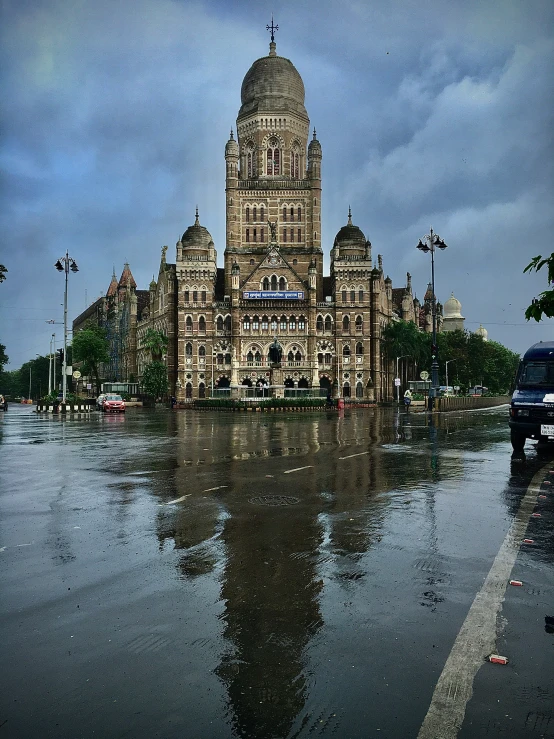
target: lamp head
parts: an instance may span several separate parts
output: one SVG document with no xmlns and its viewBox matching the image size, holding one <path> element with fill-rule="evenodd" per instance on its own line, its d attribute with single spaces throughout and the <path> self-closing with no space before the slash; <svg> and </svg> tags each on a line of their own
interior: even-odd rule
<svg viewBox="0 0 554 739">
<path fill-rule="evenodd" d="M 446 243 L 441 239 L 439 239 L 436 243 L 437 247 L 442 250 L 446 249 L 447 247 Z"/>
<path fill-rule="evenodd" d="M 430 248 L 427 244 L 423 243 L 421 239 L 420 239 L 417 245 L 417 248 L 425 253 L 427 253 L 429 250 L 430 252 Z"/>
<path fill-rule="evenodd" d="M 78 267 L 74 261 L 72 261 L 70 269 L 71 269 L 71 271 L 75 273 L 79 271 Z"/>
<path fill-rule="evenodd" d="M 64 271 L 64 268 L 60 260 L 57 260 L 57 261 L 54 266 L 59 271 Z"/>
</svg>

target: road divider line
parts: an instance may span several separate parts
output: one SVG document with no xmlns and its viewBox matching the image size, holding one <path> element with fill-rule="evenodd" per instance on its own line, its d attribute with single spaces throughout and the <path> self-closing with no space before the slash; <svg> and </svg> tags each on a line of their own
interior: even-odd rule
<svg viewBox="0 0 554 739">
<path fill-rule="evenodd" d="M 305 466 L 288 470 L 283 473 L 284 474 L 289 474 L 293 472 L 299 471 L 313 467 L 313 465 L 307 465 L 309 466 Z"/>
<path fill-rule="evenodd" d="M 203 491 L 201 492 L 210 492 L 215 491 L 229 487 L 226 485 L 220 485 L 222 486 L 211 487 L 213 488 L 206 489 Z"/>
<path fill-rule="evenodd" d="M 544 468 L 534 475 L 510 527 L 481 589 L 477 594 L 461 627 L 435 688 L 429 708 L 418 734 L 418 739 L 455 739 L 463 723 L 466 706 L 472 695 L 474 679 L 478 671 L 490 655 L 495 653 L 497 616 L 505 596 L 506 588 L 524 536 L 536 503 L 536 497 L 544 475 Z"/>
<path fill-rule="evenodd" d="M 165 503 L 165 505 L 171 505 L 180 502 L 184 500 L 188 497 L 190 497 L 191 494 L 186 494 L 177 499 Z"/>
<path fill-rule="evenodd" d="M 369 450 L 364 452 L 352 454 L 344 457 L 339 457 L 339 460 L 344 460 L 359 456 L 365 455 L 369 454 Z"/>
</svg>

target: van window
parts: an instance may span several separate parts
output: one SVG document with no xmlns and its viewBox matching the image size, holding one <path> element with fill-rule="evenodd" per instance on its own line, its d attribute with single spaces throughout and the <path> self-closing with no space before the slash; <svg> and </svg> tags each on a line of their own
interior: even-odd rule
<svg viewBox="0 0 554 739">
<path fill-rule="evenodd" d="M 554 362 L 529 361 L 523 364 L 521 368 L 518 385 L 552 385 L 554 382 Z"/>
</svg>

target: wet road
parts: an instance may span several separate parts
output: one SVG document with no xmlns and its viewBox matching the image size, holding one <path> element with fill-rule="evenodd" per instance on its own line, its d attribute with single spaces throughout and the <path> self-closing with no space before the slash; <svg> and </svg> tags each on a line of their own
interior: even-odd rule
<svg viewBox="0 0 554 739">
<path fill-rule="evenodd" d="M 0 613 L 3 665 L 0 675 L 0 739 L 107 737 L 205 739 L 384 738 L 439 737 L 554 737 L 554 633 L 545 627 L 545 615 L 554 615 L 553 461 L 528 446 L 527 464 L 512 470 L 505 408 L 443 416 L 430 427 L 427 415 L 368 409 L 345 413 L 249 414 L 131 409 L 123 416 L 64 419 L 38 416 L 27 407 L 12 406 L 0 419 L 2 458 L 0 501 Z M 495 629 L 491 651 L 510 657 L 506 666 L 486 663 L 473 643 L 487 640 L 487 623 Z M 506 588 L 506 573 L 524 584 Z M 522 535 L 535 542 L 520 547 Z"/>
</svg>

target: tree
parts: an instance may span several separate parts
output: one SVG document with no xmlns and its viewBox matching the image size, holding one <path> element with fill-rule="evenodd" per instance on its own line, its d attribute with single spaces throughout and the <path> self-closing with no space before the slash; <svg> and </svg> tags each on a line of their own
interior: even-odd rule
<svg viewBox="0 0 554 739">
<path fill-rule="evenodd" d="M 2 283 L 6 278 L 6 274 L 8 271 L 8 269 L 2 264 L 0 264 L 0 283 Z"/>
<path fill-rule="evenodd" d="M 153 362 L 160 362 L 167 349 L 168 343 L 168 338 L 163 332 L 150 328 L 145 333 L 145 334 L 141 341 L 141 347 L 149 350 L 150 351 Z"/>
<path fill-rule="evenodd" d="M 525 312 L 525 316 L 527 320 L 534 319 L 538 322 L 544 317 L 554 317 L 554 252 L 550 256 L 543 259 L 541 255 L 534 257 L 524 270 L 524 273 L 535 271 L 537 272 L 546 265 L 548 276 L 547 275 L 548 284 L 551 288 L 539 294 L 538 298 L 533 298 L 532 302 L 527 308 Z"/>
<path fill-rule="evenodd" d="M 91 324 L 74 334 L 72 343 L 73 355 L 73 361 L 81 363 L 81 371 L 85 374 L 94 376 L 97 390 L 100 391 L 99 365 L 105 363 L 109 362 L 109 344 L 104 328 Z"/>
<path fill-rule="evenodd" d="M 164 363 L 159 361 L 153 361 L 145 367 L 142 377 L 142 385 L 146 394 L 151 396 L 156 399 L 166 394 L 168 390 L 167 369 Z"/>
</svg>

